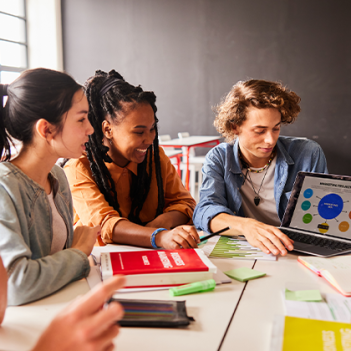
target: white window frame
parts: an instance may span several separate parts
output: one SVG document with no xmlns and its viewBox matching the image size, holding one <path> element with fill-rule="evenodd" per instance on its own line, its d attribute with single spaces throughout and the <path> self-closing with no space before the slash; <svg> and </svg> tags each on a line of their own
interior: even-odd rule
<svg viewBox="0 0 351 351">
<path fill-rule="evenodd" d="M 18 67 L 1 65 L 1 62 L 0 65 L 0 76 L 2 71 L 19 73 L 28 68 L 28 49 L 27 28 L 27 19 L 26 2 L 27 1 L 23 0 L 24 6 L 24 17 L 12 14 L 6 12 L 0 11 L 1 14 L 3 14 L 16 18 L 23 20 L 24 20 L 25 24 L 25 42 L 22 42 L 10 40 L 3 38 L 0 37 L 0 40 L 3 41 L 17 44 L 25 46 L 25 53 L 26 57 L 25 58 L 25 63 L 26 61 L 25 67 Z"/>
<path fill-rule="evenodd" d="M 42 67 L 56 70 L 63 71 L 63 60 L 62 37 L 61 3 L 61 0 L 26 0 L 27 22 L 28 50 L 28 67 L 33 68 Z"/>
</svg>

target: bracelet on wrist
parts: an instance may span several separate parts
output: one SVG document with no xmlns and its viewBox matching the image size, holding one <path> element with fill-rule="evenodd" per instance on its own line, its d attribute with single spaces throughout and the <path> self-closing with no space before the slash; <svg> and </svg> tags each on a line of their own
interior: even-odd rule
<svg viewBox="0 0 351 351">
<path fill-rule="evenodd" d="M 155 230 L 151 235 L 150 239 L 152 247 L 156 249 L 160 249 L 162 247 L 158 247 L 156 244 L 156 236 L 159 232 L 168 230 L 165 228 L 159 228 Z"/>
</svg>

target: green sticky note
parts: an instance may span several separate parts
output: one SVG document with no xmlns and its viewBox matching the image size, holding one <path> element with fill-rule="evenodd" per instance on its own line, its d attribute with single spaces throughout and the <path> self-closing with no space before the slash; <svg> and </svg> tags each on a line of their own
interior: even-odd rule
<svg viewBox="0 0 351 351">
<path fill-rule="evenodd" d="M 226 275 L 236 280 L 243 282 L 245 282 L 249 280 L 261 277 L 266 275 L 266 273 L 261 272 L 245 267 L 241 267 L 243 268 L 239 268 L 224 272 Z"/>
<path fill-rule="evenodd" d="M 298 301 L 313 302 L 318 302 L 323 301 L 322 297 L 319 290 L 309 290 L 291 291 L 287 289 L 285 291 L 285 296 L 286 300 Z"/>
</svg>

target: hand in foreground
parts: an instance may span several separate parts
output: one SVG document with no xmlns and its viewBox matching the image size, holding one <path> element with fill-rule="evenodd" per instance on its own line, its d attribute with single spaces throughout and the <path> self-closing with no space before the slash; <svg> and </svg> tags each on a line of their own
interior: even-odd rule
<svg viewBox="0 0 351 351">
<path fill-rule="evenodd" d="M 115 290 L 121 288 L 126 280 L 121 276 L 115 276 L 96 287 L 88 293 L 71 304 L 60 313 L 56 317 L 42 335 L 32 351 L 77 351 L 81 350 L 88 351 L 108 351 L 113 350 L 114 346 L 112 341 L 117 335 L 119 331 L 119 326 L 115 323 L 123 317 L 123 308 L 119 303 L 115 302 L 110 303 L 106 309 L 102 308 L 104 304 L 113 294 Z"/>
<path fill-rule="evenodd" d="M 271 253 L 275 255 L 281 254 L 284 257 L 287 253 L 287 248 L 289 251 L 293 250 L 293 241 L 284 234 L 277 228 L 273 226 L 265 224 L 254 219 L 248 218 L 242 218 L 243 222 L 242 227 L 242 233 L 246 238 L 247 240 L 252 246 L 257 247 L 267 254 Z"/>
<path fill-rule="evenodd" d="M 195 227 L 188 225 L 183 225 L 168 231 L 162 231 L 156 235 L 156 245 L 165 249 L 175 250 L 183 248 L 186 249 L 193 248 L 197 248 L 197 244 L 201 241 Z"/>
<path fill-rule="evenodd" d="M 99 226 L 92 227 L 84 226 L 77 226 L 74 231 L 74 235 L 73 239 L 72 248 L 74 248 L 78 249 L 83 252 L 88 256 L 89 256 L 93 248 L 96 241 L 97 237 L 101 232 L 101 227 Z"/>
</svg>

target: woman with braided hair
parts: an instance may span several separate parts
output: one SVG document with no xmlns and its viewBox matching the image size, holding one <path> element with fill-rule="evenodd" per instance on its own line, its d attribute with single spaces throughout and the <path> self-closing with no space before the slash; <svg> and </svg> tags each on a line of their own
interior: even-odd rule
<svg viewBox="0 0 351 351">
<path fill-rule="evenodd" d="M 77 225 L 102 225 L 101 238 L 104 243 L 116 243 L 158 248 L 172 249 L 197 247 L 199 237 L 194 227 L 190 226 L 195 203 L 189 192 L 185 190 L 177 173 L 170 161 L 158 144 L 156 96 L 153 92 L 145 91 L 139 86 L 134 86 L 126 82 L 120 74 L 113 70 L 107 73 L 97 70 L 95 76 L 88 79 L 85 85 L 86 94 L 89 104 L 89 119 L 95 131 L 90 137 L 86 146 L 86 153 L 77 160 L 70 160 L 64 168 L 71 187 Z"/>
</svg>

